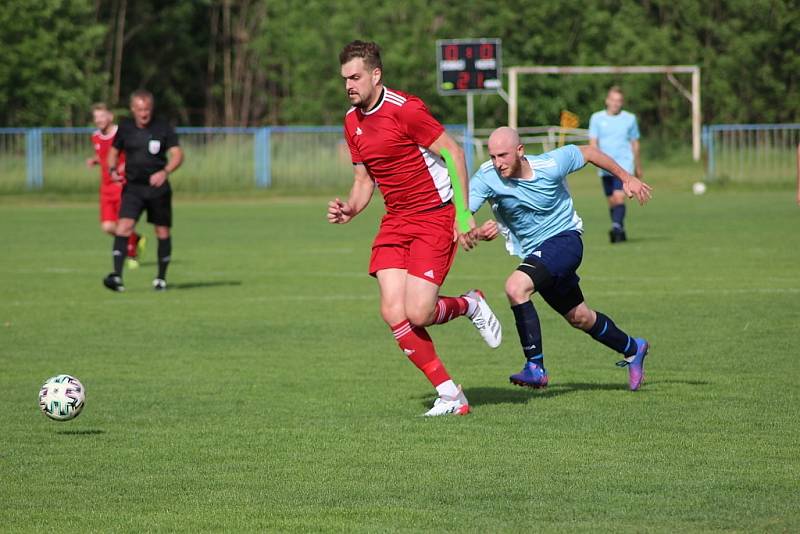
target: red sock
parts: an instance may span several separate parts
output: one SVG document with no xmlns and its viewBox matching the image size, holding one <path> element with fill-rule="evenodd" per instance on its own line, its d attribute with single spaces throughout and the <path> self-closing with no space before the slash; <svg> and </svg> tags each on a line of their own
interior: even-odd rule
<svg viewBox="0 0 800 534">
<path fill-rule="evenodd" d="M 434 319 L 433 324 L 442 324 L 466 314 L 468 309 L 468 303 L 466 299 L 462 297 L 439 297 L 436 307 L 436 313 Z"/>
<path fill-rule="evenodd" d="M 129 237 L 127 247 L 127 251 L 128 257 L 135 258 L 137 255 L 137 246 L 140 236 L 134 232 Z"/>
<path fill-rule="evenodd" d="M 434 387 L 450 379 L 450 377 L 441 361 L 437 355 L 432 341 L 424 328 L 413 326 L 406 320 L 391 327 L 394 336 L 400 347 L 416 367 L 422 371 Z"/>
</svg>

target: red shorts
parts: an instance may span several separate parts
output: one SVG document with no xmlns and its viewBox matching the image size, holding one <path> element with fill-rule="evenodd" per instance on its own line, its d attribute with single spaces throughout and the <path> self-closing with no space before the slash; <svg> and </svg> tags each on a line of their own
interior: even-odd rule
<svg viewBox="0 0 800 534">
<path fill-rule="evenodd" d="M 119 218 L 119 213 L 121 202 L 121 197 L 123 188 L 121 184 L 110 184 L 106 185 L 101 185 L 99 197 L 100 203 L 100 222 L 111 221 L 116 222 Z"/>
<path fill-rule="evenodd" d="M 443 207 L 425 212 L 406 215 L 398 215 L 386 214 L 382 219 L 379 231 L 373 243 L 369 269 L 369 274 L 375 276 L 378 271 L 390 268 L 405 269 L 410 275 L 442 285 L 453 263 L 457 249 L 458 243 L 453 241 L 453 231 L 455 208 L 451 203 Z"/>
</svg>

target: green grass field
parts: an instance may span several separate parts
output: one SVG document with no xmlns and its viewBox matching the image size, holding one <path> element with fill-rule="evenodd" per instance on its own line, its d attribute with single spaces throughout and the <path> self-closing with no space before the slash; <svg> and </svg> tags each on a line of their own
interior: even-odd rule
<svg viewBox="0 0 800 534">
<path fill-rule="evenodd" d="M 552 386 L 542 392 L 513 388 L 506 378 L 523 364 L 512 316 L 503 296 L 503 281 L 516 264 L 497 241 L 459 255 L 442 294 L 482 287 L 504 326 L 504 345 L 491 352 L 464 318 L 430 330 L 442 358 L 471 401 L 473 413 L 466 417 L 420 418 L 434 398 L 429 384 L 401 353 L 379 316 L 376 283 L 365 274 L 370 242 L 381 211 L 380 200 L 351 225 L 336 228 L 325 223 L 325 197 L 177 201 L 170 291 L 160 294 L 149 289 L 155 271 L 153 243 L 142 269 L 126 273 L 127 294 L 111 294 L 100 285 L 110 266 L 110 239 L 99 232 L 94 202 L 46 203 L 27 196 L 0 205 L 0 385 L 4 394 L 0 456 L 0 524 L 3 532 L 30 532 L 54 528 L 96 532 L 199 531 L 667 532 L 800 531 L 800 277 L 800 213 L 791 192 L 711 191 L 701 198 L 666 188 L 647 207 L 629 206 L 628 243 L 613 247 L 607 243 L 607 209 L 595 177 L 573 179 L 576 203 L 586 227 L 582 286 L 589 305 L 610 315 L 623 329 L 652 341 L 645 385 L 638 393 L 627 392 L 626 372 L 614 366 L 617 355 L 569 326 L 537 298 Z M 87 406 L 78 419 L 53 423 L 38 412 L 37 389 L 47 377 L 60 373 L 76 374 L 87 388 Z"/>
</svg>

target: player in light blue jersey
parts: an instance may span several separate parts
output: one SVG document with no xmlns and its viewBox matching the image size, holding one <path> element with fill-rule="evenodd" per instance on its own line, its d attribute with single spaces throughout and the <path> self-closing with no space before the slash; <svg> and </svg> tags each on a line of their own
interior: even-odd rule
<svg viewBox="0 0 800 534">
<path fill-rule="evenodd" d="M 540 322 L 531 298 L 536 292 L 573 326 L 584 331 L 596 340 L 624 356 L 618 365 L 629 369 L 629 388 L 636 391 L 642 382 L 644 361 L 649 349 L 649 343 L 643 338 L 632 338 L 616 326 L 609 317 L 588 307 L 581 292 L 577 270 L 582 260 L 582 222 L 575 211 L 566 180 L 567 175 L 580 169 L 589 162 L 619 177 L 626 195 L 643 205 L 651 197 L 651 188 L 629 173 L 596 147 L 570 145 L 536 156 L 526 156 L 517 132 L 513 128 L 503 127 L 494 131 L 487 142 L 491 160 L 484 163 L 470 181 L 469 208 L 474 214 L 488 200 L 497 220 L 490 220 L 473 231 L 473 238 L 489 241 L 501 234 L 506 238 L 509 252 L 522 258 L 522 262 L 506 281 L 505 290 L 512 309 L 526 362 L 521 372 L 510 375 L 510 381 L 518 385 L 536 388 L 547 386 L 549 379 L 544 363 Z"/>
<path fill-rule="evenodd" d="M 639 132 L 636 116 L 630 112 L 622 110 L 624 96 L 619 86 L 614 86 L 609 89 L 605 102 L 606 109 L 595 113 L 591 116 L 589 128 L 590 145 L 598 148 L 615 160 L 623 169 L 641 180 L 643 176 L 639 154 Z M 625 214 L 625 195 L 621 178 L 602 168 L 599 172 L 601 177 L 604 191 L 608 199 L 612 225 L 609 235 L 611 243 L 626 241 L 624 222 Z"/>
</svg>

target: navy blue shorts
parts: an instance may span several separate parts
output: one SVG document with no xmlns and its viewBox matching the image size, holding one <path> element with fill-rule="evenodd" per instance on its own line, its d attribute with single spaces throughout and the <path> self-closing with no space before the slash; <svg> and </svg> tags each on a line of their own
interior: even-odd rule
<svg viewBox="0 0 800 534">
<path fill-rule="evenodd" d="M 518 270 L 530 275 L 531 270 L 524 266 L 544 267 L 550 277 L 544 277 L 546 283 L 541 287 L 534 288 L 554 310 L 563 315 L 584 301 L 579 285 L 580 279 L 576 272 L 582 261 L 583 246 L 579 231 L 565 231 L 546 240 L 537 247 L 532 254 L 527 256 Z"/>
<path fill-rule="evenodd" d="M 603 188 L 606 196 L 611 196 L 615 190 L 623 190 L 623 184 L 621 180 L 614 175 L 603 174 L 601 175 L 602 183 Z"/>
</svg>

